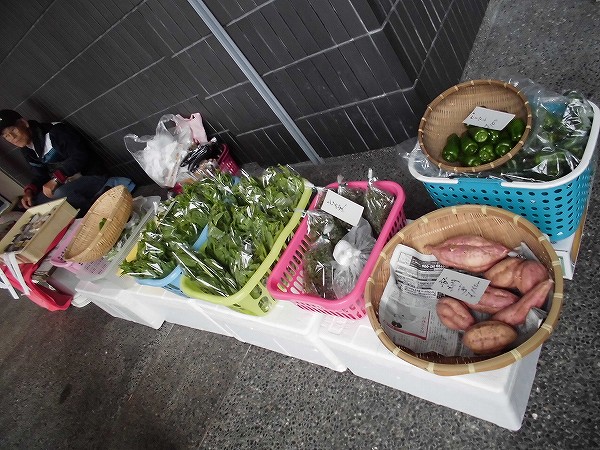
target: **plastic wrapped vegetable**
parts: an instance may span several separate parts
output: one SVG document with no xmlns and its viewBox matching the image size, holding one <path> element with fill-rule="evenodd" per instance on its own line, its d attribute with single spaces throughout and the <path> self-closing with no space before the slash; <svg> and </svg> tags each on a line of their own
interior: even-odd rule
<svg viewBox="0 0 600 450">
<path fill-rule="evenodd" d="M 372 227 L 375 236 L 379 236 L 384 226 L 394 204 L 394 197 L 390 194 L 376 187 L 374 184 L 377 179 L 373 177 L 372 169 L 369 169 L 368 176 L 368 183 L 365 195 L 365 208 L 363 215 L 368 221 Z"/>
<path fill-rule="evenodd" d="M 311 245 L 304 255 L 304 292 L 313 295 L 328 299 L 337 299 L 333 287 L 333 265 L 332 244 L 326 239 L 321 239 Z"/>
<path fill-rule="evenodd" d="M 364 268 L 376 241 L 372 235 L 372 230 L 370 225 L 365 219 L 361 218 L 358 224 L 349 231 L 335 246 L 333 251 L 333 255 L 335 262 L 333 262 L 333 289 L 337 298 L 343 297 L 349 294 L 354 288 Z"/>
<path fill-rule="evenodd" d="M 198 254 L 192 250 L 189 246 L 179 242 L 170 242 L 169 245 L 179 265 L 183 271 L 197 286 L 201 291 L 212 295 L 227 296 L 234 294 L 238 289 L 237 284 L 234 278 L 224 266 L 217 261 L 204 255 Z"/>
<path fill-rule="evenodd" d="M 583 156 L 588 141 L 593 115 L 593 109 L 587 100 L 579 93 L 575 91 L 569 91 L 562 95 L 549 91 L 531 80 L 510 79 L 511 84 L 519 85 L 530 101 L 533 113 L 534 123 L 529 138 L 520 152 L 495 172 L 509 179 L 519 181 L 551 181 L 566 175 L 577 167 Z"/>
<path fill-rule="evenodd" d="M 137 245 L 137 253 L 136 258 L 131 261 L 124 260 L 120 266 L 123 273 L 139 278 L 156 279 L 163 278 L 173 271 L 177 264 L 170 250 L 158 230 L 156 222 L 151 221 L 141 235 L 140 240 Z"/>
<path fill-rule="evenodd" d="M 362 206 L 365 206 L 365 191 L 362 189 L 349 187 L 347 182 L 344 179 L 342 175 L 338 175 L 337 180 L 338 184 L 337 193 L 347 199 Z"/>
</svg>

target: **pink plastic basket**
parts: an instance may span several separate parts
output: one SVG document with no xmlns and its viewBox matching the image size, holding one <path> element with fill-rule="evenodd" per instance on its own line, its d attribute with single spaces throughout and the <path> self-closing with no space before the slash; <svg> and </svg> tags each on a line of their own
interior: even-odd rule
<svg viewBox="0 0 600 450">
<path fill-rule="evenodd" d="M 275 266 L 268 278 L 266 286 L 272 297 L 276 299 L 290 301 L 303 309 L 350 319 L 360 319 L 366 315 L 364 296 L 364 289 L 383 246 L 407 223 L 403 207 L 405 199 L 405 195 L 401 186 L 394 182 L 388 181 L 377 181 L 375 186 L 393 195 L 395 199 L 392 209 L 369 257 L 361 275 L 352 291 L 342 298 L 331 300 L 304 293 L 303 285 L 303 263 L 304 255 L 310 244 L 307 234 L 307 216 L 303 219 L 293 238 Z M 348 182 L 349 187 L 367 190 L 367 181 Z M 308 210 L 314 210 L 318 198 L 314 198 Z M 337 189 L 338 184 L 334 183 L 326 186 L 331 189 Z"/>
<path fill-rule="evenodd" d="M 239 171 L 239 167 L 231 155 L 227 144 L 222 144 L 223 150 L 217 161 L 219 168 L 222 172 L 230 173 L 232 175 L 237 175 Z"/>
</svg>

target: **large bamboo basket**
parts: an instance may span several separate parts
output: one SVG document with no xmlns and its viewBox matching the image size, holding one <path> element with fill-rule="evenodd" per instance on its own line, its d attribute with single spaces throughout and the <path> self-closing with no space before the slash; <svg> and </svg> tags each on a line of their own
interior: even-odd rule
<svg viewBox="0 0 600 450">
<path fill-rule="evenodd" d="M 549 241 L 535 226 L 522 217 L 508 211 L 493 207 L 474 205 L 461 205 L 437 210 L 424 216 L 405 227 L 388 242 L 379 256 L 370 278 L 367 282 L 365 293 L 366 309 L 371 324 L 382 343 L 393 353 L 400 358 L 418 367 L 439 375 L 459 375 L 498 369 L 509 365 L 523 358 L 545 342 L 556 327 L 563 302 L 563 276 L 559 259 Z M 404 244 L 422 252 L 427 244 L 435 245 L 451 237 L 466 234 L 478 235 L 513 248 L 524 242 L 547 268 L 551 277 L 554 281 L 554 292 L 547 308 L 547 317 L 535 334 L 516 348 L 496 356 L 467 358 L 463 357 L 445 357 L 435 353 L 417 354 L 408 349 L 396 346 L 385 333 L 378 319 L 379 306 L 382 294 L 390 274 L 389 261 L 397 244 Z"/>
<path fill-rule="evenodd" d="M 431 162 L 441 169 L 456 173 L 474 173 L 492 169 L 505 163 L 520 151 L 530 133 L 532 125 L 532 112 L 527 98 L 511 84 L 497 80 L 473 80 L 452 86 L 434 99 L 428 106 L 420 122 L 418 132 L 418 140 L 421 148 Z M 473 110 L 477 106 L 511 113 L 523 119 L 526 124 L 525 132 L 515 146 L 506 155 L 489 163 L 473 167 L 462 167 L 457 163 L 450 163 L 443 160 L 441 154 L 449 135 L 453 133 L 460 135 L 466 129 L 463 122 Z"/>
<path fill-rule="evenodd" d="M 120 185 L 109 190 L 100 196 L 89 209 L 83 219 L 77 234 L 65 250 L 64 260 L 82 263 L 94 261 L 106 255 L 118 240 L 131 215 L 133 198 L 125 186 Z"/>
</svg>

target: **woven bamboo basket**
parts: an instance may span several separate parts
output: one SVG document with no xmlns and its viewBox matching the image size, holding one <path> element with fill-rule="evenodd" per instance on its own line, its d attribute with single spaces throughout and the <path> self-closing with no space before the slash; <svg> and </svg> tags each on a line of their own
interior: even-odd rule
<svg viewBox="0 0 600 450">
<path fill-rule="evenodd" d="M 497 80 L 473 80 L 452 86 L 434 99 L 428 106 L 420 122 L 418 132 L 418 140 L 421 148 L 431 162 L 441 169 L 456 173 L 475 173 L 495 168 L 505 163 L 520 151 L 530 133 L 532 125 L 532 112 L 527 98 L 511 84 Z M 505 155 L 489 163 L 471 167 L 462 167 L 457 163 L 449 163 L 442 159 L 442 151 L 450 134 L 455 133 L 460 136 L 466 129 L 463 122 L 477 106 L 510 113 L 522 118 L 526 124 L 526 128 L 521 138 L 513 148 Z"/>
<path fill-rule="evenodd" d="M 125 186 L 116 186 L 100 196 L 94 203 L 83 218 L 78 232 L 65 251 L 64 260 L 82 263 L 94 261 L 106 255 L 118 240 L 131 214 L 133 198 Z"/>
<path fill-rule="evenodd" d="M 494 207 L 474 205 L 461 205 L 437 210 L 424 216 L 408 225 L 395 235 L 385 246 L 378 259 L 366 286 L 365 297 L 367 314 L 371 324 L 382 343 L 393 353 L 400 358 L 418 367 L 438 375 L 459 375 L 498 369 L 509 365 L 523 358 L 545 342 L 556 327 L 563 302 L 563 284 L 562 271 L 559 259 L 549 241 L 535 226 L 525 219 L 513 213 Z M 466 234 L 481 236 L 513 248 L 524 242 L 547 268 L 551 277 L 554 281 L 554 291 L 546 309 L 548 315 L 534 335 L 517 347 L 502 354 L 489 357 L 481 356 L 471 358 L 463 357 L 445 357 L 435 353 L 417 354 L 407 348 L 399 347 L 386 335 L 378 319 L 379 307 L 382 294 L 390 275 L 389 261 L 397 244 L 404 244 L 422 252 L 427 244 L 438 244 L 451 237 Z"/>
</svg>

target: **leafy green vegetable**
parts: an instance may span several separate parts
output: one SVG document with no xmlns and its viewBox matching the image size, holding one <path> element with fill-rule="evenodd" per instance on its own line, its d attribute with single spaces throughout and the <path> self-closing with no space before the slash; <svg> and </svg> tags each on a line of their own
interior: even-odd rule
<svg viewBox="0 0 600 450">
<path fill-rule="evenodd" d="M 237 183 L 230 175 L 219 173 L 213 178 L 208 178 L 184 187 L 180 195 L 164 203 L 156 221 L 149 223 L 142 234 L 140 244 L 141 252 L 136 260 L 122 265 L 124 271 L 135 276 L 150 278 L 162 278 L 179 265 L 199 291 L 212 295 L 229 296 L 240 290 L 254 274 L 271 250 L 277 238 L 289 220 L 304 191 L 304 180 L 289 168 L 279 166 L 266 169 L 264 175 L 258 178 L 244 174 Z M 205 227 L 208 227 L 208 238 L 199 250 L 193 250 L 192 246 Z M 260 296 L 260 288 L 252 291 Z"/>
</svg>

